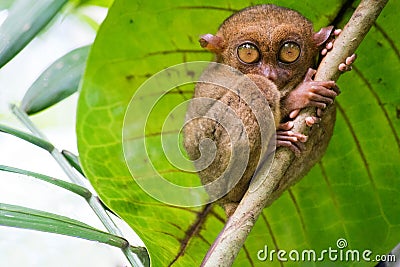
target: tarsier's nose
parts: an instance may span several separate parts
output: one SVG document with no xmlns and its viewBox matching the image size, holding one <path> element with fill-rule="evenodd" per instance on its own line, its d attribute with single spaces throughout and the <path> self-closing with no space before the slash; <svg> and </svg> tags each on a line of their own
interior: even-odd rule
<svg viewBox="0 0 400 267">
<path fill-rule="evenodd" d="M 276 70 L 272 67 L 268 65 L 262 64 L 261 71 L 262 69 L 262 73 L 265 77 L 274 82 L 277 80 L 277 75 Z"/>
</svg>

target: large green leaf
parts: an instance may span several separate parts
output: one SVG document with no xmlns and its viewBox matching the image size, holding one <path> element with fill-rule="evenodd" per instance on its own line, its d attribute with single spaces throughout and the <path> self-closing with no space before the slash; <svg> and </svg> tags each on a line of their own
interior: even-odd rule
<svg viewBox="0 0 400 267">
<path fill-rule="evenodd" d="M 84 79 L 78 107 L 77 129 L 80 158 L 85 173 L 107 205 L 123 218 L 141 236 L 149 250 L 153 266 L 197 266 L 224 224 L 223 210 L 216 206 L 189 208 L 166 205 L 154 199 L 141 190 L 130 174 L 124 159 L 122 143 L 122 129 L 125 111 L 134 93 L 148 77 L 172 65 L 195 60 L 211 60 L 212 56 L 200 49 L 197 40 L 200 34 L 215 33 L 220 23 L 234 11 L 250 5 L 250 1 L 176 1 L 172 2 L 117 0 L 112 7 L 106 20 L 102 26 L 92 49 Z M 257 253 L 267 246 L 269 250 L 313 249 L 319 252 L 325 249 L 338 249 L 336 242 L 341 238 L 347 239 L 348 249 L 371 250 L 375 255 L 389 252 L 400 239 L 400 189 L 398 181 L 400 174 L 399 112 L 400 108 L 399 79 L 399 30 L 396 23 L 395 11 L 400 9 L 399 1 L 391 1 L 358 51 L 359 56 L 353 72 L 344 75 L 339 81 L 342 93 L 338 99 L 338 116 L 334 136 L 324 158 L 302 181 L 287 192 L 262 214 L 235 263 L 238 266 L 259 266 L 267 264 L 257 259 Z M 154 164 L 170 179 L 181 180 L 189 177 L 187 173 L 179 172 L 163 158 L 155 161 L 161 148 L 159 138 L 160 122 L 173 105 L 190 98 L 192 91 L 188 85 L 176 93 L 167 94 L 155 108 L 161 115 L 151 117 L 145 131 L 150 136 L 145 140 Z M 339 12 L 344 1 L 288 1 L 275 2 L 298 10 L 313 21 L 317 29 L 342 16 Z M 327 258 L 326 266 L 357 265 L 357 262 L 331 261 Z M 273 266 L 297 266 L 298 262 L 279 263 L 275 257 L 273 262 L 266 261 Z M 138 115 L 147 104 L 144 98 L 137 106 Z M 374 265 L 361 260 L 360 265 Z M 308 266 L 316 266 L 316 262 L 309 262 Z M 137 161 L 138 168 L 145 162 Z"/>
</svg>

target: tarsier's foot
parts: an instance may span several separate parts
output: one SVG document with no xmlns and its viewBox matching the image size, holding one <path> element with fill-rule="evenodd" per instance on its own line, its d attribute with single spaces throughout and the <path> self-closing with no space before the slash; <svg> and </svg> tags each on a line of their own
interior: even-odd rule
<svg viewBox="0 0 400 267">
<path fill-rule="evenodd" d="M 280 124 L 276 133 L 277 137 L 277 147 L 287 147 L 294 152 L 296 156 L 299 156 L 304 149 L 305 148 L 303 143 L 307 141 L 307 136 L 304 135 L 300 133 L 298 133 L 291 131 L 294 125 L 295 124 L 291 121 L 288 122 Z"/>
</svg>

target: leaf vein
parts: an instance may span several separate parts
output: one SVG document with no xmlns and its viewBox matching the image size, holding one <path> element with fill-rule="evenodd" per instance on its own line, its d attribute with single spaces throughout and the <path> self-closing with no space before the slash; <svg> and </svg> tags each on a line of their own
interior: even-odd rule
<svg viewBox="0 0 400 267">
<path fill-rule="evenodd" d="M 379 24 L 375 23 L 374 24 L 374 25 L 376 28 L 383 36 L 388 42 L 391 47 L 397 56 L 397 57 L 400 61 L 400 52 L 395 43 L 393 39 L 389 37 L 389 36 Z"/>
<path fill-rule="evenodd" d="M 186 232 L 186 233 L 185 237 L 181 240 L 180 239 L 181 244 L 180 248 L 176 256 L 168 266 L 172 266 L 181 256 L 183 256 L 187 248 L 190 241 L 193 237 L 198 236 L 199 231 L 200 231 L 203 224 L 204 223 L 207 216 L 210 212 L 213 206 L 212 204 L 207 204 L 204 208 L 202 212 L 198 213 L 196 220 L 191 224 Z"/>
<path fill-rule="evenodd" d="M 340 112 L 342 115 L 349 129 L 357 147 L 357 149 L 365 167 L 370 182 L 373 189 L 374 194 L 375 198 L 379 204 L 380 214 L 381 212 L 382 216 L 388 225 L 391 225 L 384 212 L 382 208 L 382 205 L 381 200 L 378 194 L 378 190 L 372 174 L 367 160 L 365 154 L 357 137 L 354 129 L 351 124 L 350 120 L 344 110 L 339 103 L 337 103 L 337 107 Z"/>
<path fill-rule="evenodd" d="M 261 214 L 261 216 L 267 228 L 272 240 L 275 247 L 275 251 L 279 251 L 279 247 L 276 239 L 270 224 L 269 223 L 264 212 L 265 212 L 264 210 Z M 280 265 L 281 266 L 283 267 L 283 262 L 281 261 L 279 261 Z"/>
<path fill-rule="evenodd" d="M 178 8 L 183 9 L 206 9 L 217 10 L 224 11 L 235 12 L 239 11 L 239 10 L 231 8 L 222 7 L 214 6 L 208 6 L 205 5 L 201 6 L 182 6 Z"/>
<path fill-rule="evenodd" d="M 255 266 L 250 254 L 245 244 L 243 245 L 243 249 L 250 264 L 250 266 L 253 266 L 251 267 Z"/>
<path fill-rule="evenodd" d="M 300 220 L 302 229 L 305 234 L 307 233 L 303 216 L 299 206 L 291 188 L 289 188 L 288 191 L 290 197 L 292 201 L 297 213 Z"/>
<path fill-rule="evenodd" d="M 365 84 L 377 102 L 383 113 L 386 119 L 395 139 L 400 153 L 400 139 L 396 132 L 395 128 L 392 121 L 390 118 L 388 113 L 385 108 L 383 103 L 378 95 L 373 88 L 371 84 L 368 80 L 363 74 L 357 67 L 353 66 L 353 69 L 355 72 L 361 79 Z"/>
<path fill-rule="evenodd" d="M 348 231 L 346 227 L 345 220 L 343 217 L 339 207 L 338 201 L 336 197 L 333 189 L 329 179 L 322 161 L 321 161 L 317 164 L 319 164 L 321 171 L 323 177 L 328 188 L 329 194 L 332 200 L 333 204 L 334 207 L 337 212 L 337 213 L 340 218 L 340 222 L 342 225 L 345 235 L 346 239 L 349 235 L 348 236 Z"/>
</svg>

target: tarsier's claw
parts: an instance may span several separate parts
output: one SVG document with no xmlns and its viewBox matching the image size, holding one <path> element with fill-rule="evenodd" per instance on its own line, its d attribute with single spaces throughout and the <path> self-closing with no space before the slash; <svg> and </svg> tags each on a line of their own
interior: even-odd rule
<svg viewBox="0 0 400 267">
<path fill-rule="evenodd" d="M 278 139 L 277 143 L 277 147 L 286 147 L 288 148 L 295 153 L 295 154 L 298 158 L 301 154 L 301 150 L 291 142 L 289 141 L 279 141 Z"/>
<path fill-rule="evenodd" d="M 305 150 L 305 147 L 303 143 L 299 142 L 295 142 L 279 140 L 277 142 L 277 147 L 285 147 L 289 148 L 292 152 L 294 152 L 297 157 L 298 157 L 302 154 L 300 153 Z"/>
</svg>

